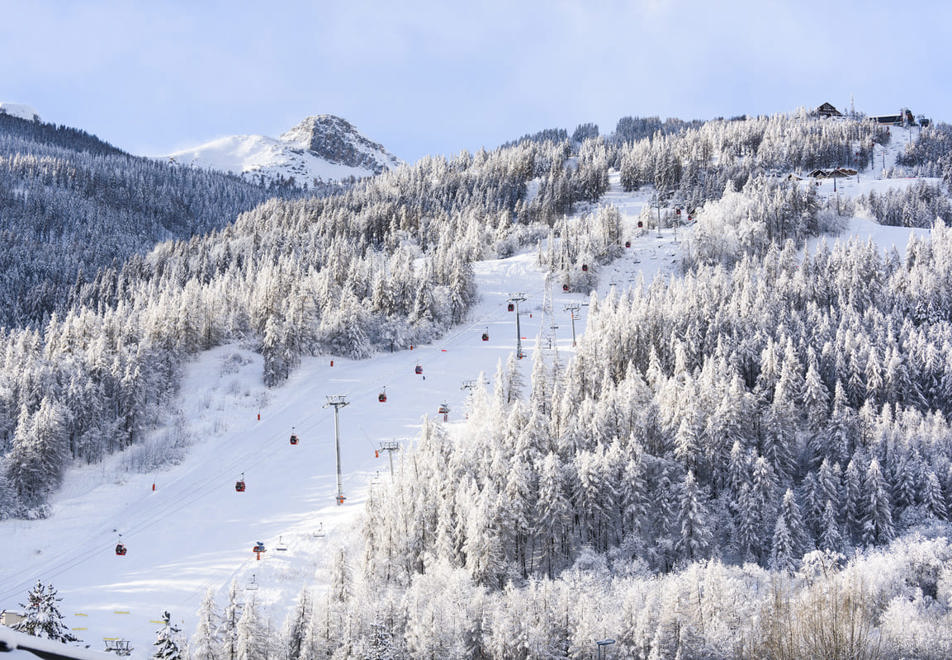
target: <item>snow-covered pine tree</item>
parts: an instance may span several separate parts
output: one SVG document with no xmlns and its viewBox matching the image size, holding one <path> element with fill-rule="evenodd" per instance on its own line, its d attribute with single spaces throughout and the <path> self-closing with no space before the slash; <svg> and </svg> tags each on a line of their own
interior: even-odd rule
<svg viewBox="0 0 952 660">
<path fill-rule="evenodd" d="M 791 571 L 795 569 L 799 560 L 808 548 L 808 542 L 798 505 L 791 489 L 787 489 L 783 497 L 775 526 L 770 557 L 770 567 L 775 570 Z"/>
<path fill-rule="evenodd" d="M 539 477 L 539 491 L 535 519 L 535 528 L 532 534 L 539 542 L 540 550 L 540 566 L 544 567 L 546 574 L 551 578 L 559 567 L 559 560 L 565 547 L 568 526 L 571 518 L 571 509 L 565 494 L 564 477 L 564 469 L 555 453 L 550 452 L 542 459 Z"/>
<path fill-rule="evenodd" d="M 710 526 L 709 513 L 706 507 L 705 498 L 700 490 L 693 473 L 689 470 L 682 485 L 678 521 L 681 532 L 677 542 L 677 550 L 680 556 L 689 561 L 704 557 L 710 545 L 713 534 Z"/>
<path fill-rule="evenodd" d="M 222 646 L 222 641 L 219 636 L 220 624 L 220 618 L 216 606 L 214 589 L 208 588 L 197 614 L 198 620 L 189 648 L 189 656 L 191 660 L 220 660 L 219 652 Z"/>
<path fill-rule="evenodd" d="M 329 596 L 335 603 L 345 603 L 349 600 L 352 590 L 352 578 L 351 571 L 347 557 L 347 550 L 341 546 L 335 554 L 334 562 L 331 575 L 331 580 Z"/>
<path fill-rule="evenodd" d="M 812 431 L 817 432 L 821 429 L 828 416 L 829 393 L 821 378 L 816 362 L 816 358 L 811 354 L 802 389 L 803 406 L 809 427 Z"/>
<path fill-rule="evenodd" d="M 10 481 L 15 488 L 20 499 L 31 504 L 41 502 L 47 493 L 59 485 L 62 471 L 69 456 L 66 437 L 63 432 L 64 418 L 62 406 L 48 396 L 43 396 L 38 409 L 32 415 L 26 404 L 21 407 L 12 441 L 12 446 L 5 462 L 7 466 Z"/>
<path fill-rule="evenodd" d="M 837 518 L 837 514 L 833 502 L 827 501 L 825 507 L 820 523 L 820 531 L 817 542 L 819 549 L 834 552 L 841 552 L 844 547 L 844 541 Z"/>
<path fill-rule="evenodd" d="M 237 578 L 231 582 L 228 597 L 228 602 L 222 615 L 217 636 L 221 641 L 221 657 L 225 660 L 234 660 L 237 653 L 237 634 L 238 624 L 242 611 L 242 606 L 238 599 L 238 587 Z"/>
<path fill-rule="evenodd" d="M 396 660 L 398 657 L 398 652 L 394 640 L 394 636 L 388 625 L 380 617 L 378 612 L 370 625 L 370 636 L 368 653 L 365 660 Z"/>
<path fill-rule="evenodd" d="M 311 621 L 311 599 L 310 592 L 305 586 L 300 592 L 295 606 L 288 616 L 285 635 L 287 647 L 286 651 L 288 660 L 299 660 Z"/>
<path fill-rule="evenodd" d="M 922 500 L 925 507 L 933 516 L 941 520 L 948 520 L 948 511 L 944 499 L 940 483 L 935 473 L 931 470 L 926 473 L 925 485 L 924 483 Z"/>
<path fill-rule="evenodd" d="M 236 629 L 235 660 L 266 660 L 269 656 L 269 641 L 264 627 L 261 622 L 260 617 L 255 601 L 251 599 L 243 608 Z"/>
<path fill-rule="evenodd" d="M 156 633 L 156 638 L 154 644 L 155 650 L 152 656 L 153 660 L 182 660 L 185 656 L 183 651 L 180 647 L 180 640 L 179 638 L 180 628 L 171 623 L 171 616 L 169 611 L 164 611 L 162 618 L 163 625 Z"/>
<path fill-rule="evenodd" d="M 27 604 L 21 604 L 25 613 L 25 618 L 13 626 L 14 630 L 38 637 L 61 642 L 67 642 L 80 641 L 71 634 L 63 621 L 63 617 L 59 610 L 57 603 L 63 599 L 57 597 L 57 593 L 54 587 L 50 584 L 44 587 L 39 580 L 29 593 Z"/>
<path fill-rule="evenodd" d="M 888 488 L 886 481 L 880 469 L 878 461 L 874 458 L 870 463 L 863 486 L 864 494 L 864 505 L 862 521 L 862 539 L 865 544 L 870 545 L 888 542 L 893 538 L 894 530 Z"/>
<path fill-rule="evenodd" d="M 858 462 L 860 457 L 856 456 L 849 461 L 843 475 L 843 507 L 844 525 L 851 539 L 858 540 L 862 533 L 863 527 L 862 520 L 865 507 L 863 500 L 863 485 Z"/>
</svg>

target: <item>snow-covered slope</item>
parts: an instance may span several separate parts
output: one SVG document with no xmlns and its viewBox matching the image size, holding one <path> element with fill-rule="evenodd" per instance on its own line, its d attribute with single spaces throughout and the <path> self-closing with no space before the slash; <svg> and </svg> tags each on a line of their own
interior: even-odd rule
<svg viewBox="0 0 952 660">
<path fill-rule="evenodd" d="M 39 121 L 40 117 L 36 110 L 30 106 L 25 104 L 12 103 L 8 102 L 0 102 L 0 114 L 5 114 L 23 119 L 34 121 Z"/>
<path fill-rule="evenodd" d="M 279 178 L 289 179 L 293 177 L 298 184 L 336 181 L 349 177 L 360 178 L 377 174 L 400 165 L 401 161 L 387 151 L 383 146 L 364 137 L 346 120 L 330 115 L 318 115 L 307 118 L 278 138 L 255 135 L 245 135 L 224 137 L 193 148 L 178 151 L 167 156 L 178 163 L 236 173 L 251 177 L 263 177 L 266 182 Z"/>
<path fill-rule="evenodd" d="M 0 521 L 0 538 L 7 540 L 0 568 L 0 608 L 15 608 L 38 578 L 55 585 L 63 598 L 62 611 L 78 635 L 100 648 L 102 637 L 121 636 L 132 640 L 136 657 L 148 657 L 162 611 L 168 609 L 190 635 L 195 629 L 195 612 L 207 587 L 216 588 L 220 607 L 231 579 L 237 579 L 243 599 L 254 598 L 276 628 L 281 625 L 301 587 L 327 578 L 334 551 L 346 541 L 374 479 L 387 479 L 387 456 L 374 457 L 380 442 L 394 440 L 406 444 L 417 435 L 423 416 L 439 424 L 438 406 L 448 403 L 450 431 L 466 410 L 463 381 L 489 375 L 515 348 L 515 317 L 505 309 L 509 292 L 525 292 L 521 324 L 524 348 L 531 357 L 520 362 L 527 383 L 535 337 L 555 324 L 558 348 L 565 360 L 572 351 L 570 321 L 563 306 L 586 301 L 585 295 L 552 290 L 552 317 L 543 314 L 544 280 L 532 249 L 510 258 L 477 263 L 474 269 L 481 298 L 466 325 L 458 326 L 434 344 L 357 361 L 327 357 L 306 359 L 285 384 L 269 391 L 261 384 L 261 357 L 238 346 L 224 346 L 205 353 L 190 364 L 167 428 L 155 432 L 154 446 L 188 437 L 192 443 L 175 466 L 151 471 L 131 468 L 150 464 L 150 445 L 133 448 L 101 465 L 73 469 L 52 501 L 52 516 L 44 521 Z M 601 269 L 600 296 L 614 286 L 624 288 L 641 273 L 646 280 L 672 270 L 681 247 L 673 230 L 640 231 L 634 226 L 650 191 L 623 194 L 613 173 L 611 189 L 601 202 L 616 204 L 625 218 L 625 237 L 632 245 L 619 260 Z M 337 507 L 333 409 L 321 407 L 327 395 L 346 394 L 349 405 L 340 411 L 344 504 Z M 849 228 L 882 243 L 905 245 L 909 228 L 874 228 L 856 221 Z M 121 532 L 129 554 L 118 558 L 112 550 Z M 269 549 L 258 561 L 250 549 L 260 539 Z M 248 490 L 237 494 L 233 484 L 243 475 Z M 583 333 L 587 309 L 583 307 L 575 331 Z M 302 441 L 295 447 L 288 442 L 292 426 Z M 378 403 L 376 394 L 386 385 L 387 403 Z M 254 580 L 258 590 L 244 590 Z M 413 373 L 419 363 L 424 374 Z"/>
</svg>

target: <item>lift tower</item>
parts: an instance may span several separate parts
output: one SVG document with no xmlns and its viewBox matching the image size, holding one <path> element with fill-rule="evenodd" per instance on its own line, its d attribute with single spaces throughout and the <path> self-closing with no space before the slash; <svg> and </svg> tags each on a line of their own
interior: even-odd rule
<svg viewBox="0 0 952 660">
<path fill-rule="evenodd" d="M 508 302 L 515 305 L 517 340 L 517 358 L 522 359 L 525 355 L 522 350 L 521 338 L 520 317 L 519 303 L 523 302 L 527 299 L 524 293 L 516 293 L 514 294 L 510 294 Z"/>
<path fill-rule="evenodd" d="M 323 407 L 325 408 L 329 406 L 334 407 L 335 437 L 337 480 L 337 504 L 341 506 L 345 498 L 342 493 L 342 483 L 340 453 L 339 430 L 339 421 L 338 416 L 340 408 L 348 405 L 345 395 L 327 395 L 327 401 Z"/>
</svg>

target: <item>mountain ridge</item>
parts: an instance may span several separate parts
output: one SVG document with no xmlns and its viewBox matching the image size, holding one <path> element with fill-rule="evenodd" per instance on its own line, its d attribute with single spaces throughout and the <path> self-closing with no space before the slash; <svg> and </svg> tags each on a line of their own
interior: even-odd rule
<svg viewBox="0 0 952 660">
<path fill-rule="evenodd" d="M 237 135 L 227 136 L 169 154 L 167 157 L 178 163 L 209 169 L 228 171 L 251 179 L 260 178 L 265 182 L 294 179 L 298 184 L 308 185 L 376 175 L 401 165 L 402 161 L 387 151 L 382 145 L 367 138 L 345 119 L 329 114 L 310 115 L 277 138 L 260 135 Z"/>
</svg>

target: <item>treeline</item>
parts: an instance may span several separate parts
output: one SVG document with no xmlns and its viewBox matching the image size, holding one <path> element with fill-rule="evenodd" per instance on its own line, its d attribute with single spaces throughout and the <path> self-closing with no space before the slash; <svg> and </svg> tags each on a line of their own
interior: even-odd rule
<svg viewBox="0 0 952 660">
<path fill-rule="evenodd" d="M 874 191 L 857 199 L 880 224 L 894 226 L 930 228 L 938 217 L 947 222 L 952 221 L 952 201 L 938 185 L 932 185 L 921 180 L 904 189 L 892 189 L 878 194 Z"/>
<path fill-rule="evenodd" d="M 797 247 L 801 247 L 807 239 L 839 228 L 840 219 L 832 209 L 824 209 L 813 185 L 802 186 L 797 182 L 787 182 L 774 178 L 758 177 L 749 179 L 742 190 L 736 192 L 730 183 L 720 199 L 708 202 L 696 214 L 697 220 L 692 233 L 685 243 L 682 256 L 682 265 L 688 269 L 698 264 L 731 266 L 746 256 L 763 256 L 772 248 L 789 240 Z M 652 209 L 646 205 L 643 215 L 645 223 L 652 222 Z"/>
<path fill-rule="evenodd" d="M 942 177 L 947 185 L 952 185 L 952 126 L 945 123 L 936 123 L 921 129 L 918 138 L 906 147 L 903 153 L 897 156 L 896 163 L 905 170 L 904 175 L 914 174 L 921 176 Z"/>
<path fill-rule="evenodd" d="M 597 655 L 596 641 L 612 639 L 608 657 L 701 660 L 720 658 L 797 660 L 801 658 L 854 658 L 861 659 L 944 658 L 952 655 L 950 592 L 952 550 L 947 539 L 948 525 L 940 525 L 925 538 L 913 536 L 894 541 L 888 549 L 866 551 L 847 559 L 841 554 L 817 551 L 805 555 L 802 567 L 796 573 L 777 573 L 749 564 L 737 566 L 714 560 L 697 562 L 661 576 L 626 558 L 585 551 L 573 565 L 555 578 L 536 578 L 501 589 L 488 589 L 474 581 L 468 571 L 432 555 L 425 556 L 425 571 L 416 574 L 406 588 L 385 587 L 358 571 L 360 559 L 335 552 L 328 590 L 303 590 L 288 615 L 280 635 L 270 630 L 253 600 L 242 603 L 235 585 L 221 608 L 210 593 L 204 601 L 189 651 L 194 660 L 227 658 L 238 649 L 254 649 L 255 657 L 297 660 L 323 657 L 489 659 L 507 660 L 588 659 Z"/>
<path fill-rule="evenodd" d="M 853 165 L 864 166 L 871 163 L 873 144 L 885 144 L 889 139 L 888 129 L 868 122 L 854 120 L 832 121 L 810 119 L 803 115 L 777 115 L 737 121 L 714 120 L 672 135 L 659 134 L 621 147 L 616 156 L 625 190 L 633 190 L 652 184 L 664 199 L 677 199 L 689 209 L 701 206 L 706 201 L 718 199 L 729 184 L 736 190 L 742 189 L 750 179 L 767 174 Z"/>
</svg>

